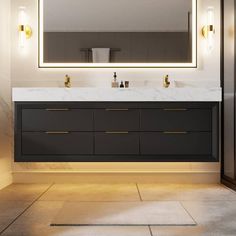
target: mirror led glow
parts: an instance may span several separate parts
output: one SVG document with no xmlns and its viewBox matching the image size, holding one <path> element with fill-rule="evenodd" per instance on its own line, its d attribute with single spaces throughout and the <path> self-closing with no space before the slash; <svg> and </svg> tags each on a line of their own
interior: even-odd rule
<svg viewBox="0 0 236 236">
<path fill-rule="evenodd" d="M 48 1 L 46 0 L 38 0 L 39 2 L 39 53 L 38 57 L 39 63 L 39 68 L 196 68 L 197 66 L 197 0 L 192 0 L 192 62 L 190 63 L 44 63 L 43 57 L 44 58 L 43 52 L 44 44 L 43 36 L 44 34 L 44 20 L 43 13 L 44 5 L 44 1 Z"/>
</svg>

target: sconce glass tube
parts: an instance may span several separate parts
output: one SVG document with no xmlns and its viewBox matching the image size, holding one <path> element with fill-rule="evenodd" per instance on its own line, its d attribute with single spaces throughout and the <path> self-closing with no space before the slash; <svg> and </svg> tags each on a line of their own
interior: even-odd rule
<svg viewBox="0 0 236 236">
<path fill-rule="evenodd" d="M 25 29 L 26 23 L 26 16 L 25 9 L 27 8 L 23 7 L 20 7 L 19 10 L 19 44 L 20 48 L 24 48 L 26 39 Z"/>
<path fill-rule="evenodd" d="M 207 48 L 210 53 L 214 48 L 214 35 L 215 31 L 214 26 L 215 25 L 214 18 L 214 8 L 212 7 L 208 7 L 207 12 L 207 29 L 208 27 L 207 32 L 208 30 L 207 35 Z"/>
<path fill-rule="evenodd" d="M 32 30 L 30 26 L 28 24 L 27 26 L 27 21 L 26 8 L 24 7 L 20 7 L 19 10 L 19 29 L 18 27 L 19 35 L 19 42 L 20 48 L 24 48 L 25 47 L 26 39 L 29 39 L 32 35 Z"/>
</svg>

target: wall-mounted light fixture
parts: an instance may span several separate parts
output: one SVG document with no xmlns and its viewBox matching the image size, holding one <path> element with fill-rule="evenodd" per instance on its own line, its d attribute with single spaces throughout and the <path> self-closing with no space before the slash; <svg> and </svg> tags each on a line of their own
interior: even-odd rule
<svg viewBox="0 0 236 236">
<path fill-rule="evenodd" d="M 207 20 L 206 24 L 202 29 L 202 34 L 207 41 L 207 49 L 210 53 L 213 50 L 214 46 L 214 38 L 215 30 L 214 13 L 214 8 L 212 7 L 208 7 L 207 12 Z"/>
<path fill-rule="evenodd" d="M 19 10 L 19 29 L 18 27 L 19 33 L 19 44 L 21 48 L 23 48 L 25 47 L 25 43 L 26 39 L 27 39 L 31 38 L 32 34 L 32 30 L 30 26 L 27 23 L 26 8 L 24 7 L 20 7 Z"/>
</svg>

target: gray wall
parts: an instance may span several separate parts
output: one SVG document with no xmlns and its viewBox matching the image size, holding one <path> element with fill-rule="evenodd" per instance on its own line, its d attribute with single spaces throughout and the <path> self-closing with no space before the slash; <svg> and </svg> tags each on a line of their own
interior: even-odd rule
<svg viewBox="0 0 236 236">
<path fill-rule="evenodd" d="M 135 33 L 124 33 L 116 32 L 112 33 L 92 32 L 87 33 L 75 32 L 48 32 L 44 34 L 44 61 L 48 63 L 76 62 L 83 63 L 88 62 L 85 52 L 81 52 L 81 48 L 118 48 L 122 51 L 111 53 L 111 62 L 118 63 L 156 63 L 163 62 L 161 63 L 170 62 L 191 62 L 191 48 L 189 51 L 189 36 L 188 32 L 153 32 L 149 33 L 145 32 Z"/>
<path fill-rule="evenodd" d="M 235 177 L 235 128 L 236 130 L 235 123 L 235 105 L 236 107 L 235 100 L 235 73 L 234 69 L 235 65 L 235 54 L 234 50 L 235 45 L 233 32 L 231 33 L 234 26 L 234 0 L 229 0 L 224 2 L 224 31 L 225 29 L 224 36 L 224 93 L 224 152 L 224 174 L 228 177 L 234 179 Z"/>
</svg>

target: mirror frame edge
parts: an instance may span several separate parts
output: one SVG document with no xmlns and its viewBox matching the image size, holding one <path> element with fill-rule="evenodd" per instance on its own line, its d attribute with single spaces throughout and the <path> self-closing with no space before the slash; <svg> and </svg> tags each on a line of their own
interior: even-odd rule
<svg viewBox="0 0 236 236">
<path fill-rule="evenodd" d="M 197 34 L 198 22 L 198 0 L 192 0 L 192 7 L 193 11 L 192 22 L 193 33 L 192 41 L 192 45 L 194 45 L 192 55 L 192 62 L 188 63 L 111 63 L 113 64 L 105 63 L 98 63 L 91 65 L 91 63 L 47 63 L 43 62 L 43 54 L 44 56 L 43 49 L 43 16 L 42 18 L 43 10 L 43 0 L 38 0 L 38 57 L 38 68 L 50 68 L 54 69 L 59 68 L 59 69 L 70 68 L 78 69 L 89 68 L 93 69 L 106 68 L 138 68 L 142 69 L 169 68 L 185 68 L 187 69 L 198 68 L 198 38 Z"/>
</svg>

